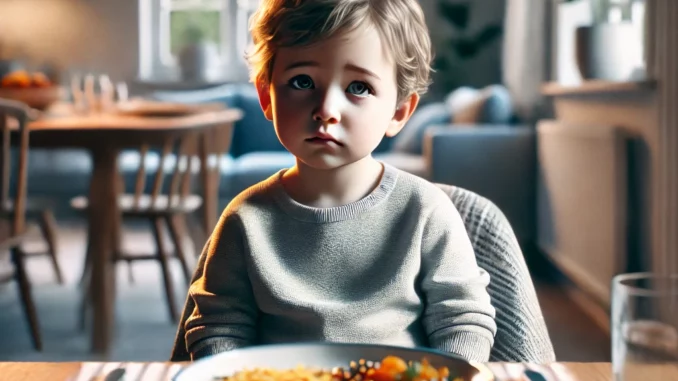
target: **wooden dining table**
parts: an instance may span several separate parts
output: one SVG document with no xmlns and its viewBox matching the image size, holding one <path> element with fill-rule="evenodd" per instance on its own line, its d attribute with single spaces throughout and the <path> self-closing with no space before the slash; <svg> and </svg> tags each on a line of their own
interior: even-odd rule
<svg viewBox="0 0 678 381">
<path fill-rule="evenodd" d="M 216 223 L 218 211 L 218 180 L 209 174 L 207 159 L 216 143 L 212 133 L 219 129 L 232 129 L 234 123 L 242 117 L 242 111 L 234 108 L 209 108 L 177 116 L 154 117 L 116 113 L 75 113 L 64 107 L 51 110 L 29 124 L 31 148 L 48 148 L 52 149 L 77 148 L 89 151 L 93 164 L 88 197 L 88 252 L 96 253 L 92 257 L 90 282 L 87 294 L 92 306 L 92 331 L 91 340 L 92 350 L 105 356 L 109 352 L 114 328 L 114 310 L 113 305 L 115 290 L 112 261 L 112 237 L 107 233 L 122 220 L 117 200 L 120 180 L 117 165 L 118 154 L 124 149 L 137 148 L 143 145 L 160 145 L 170 138 L 177 139 L 186 134 L 203 131 L 199 152 L 203 193 L 203 229 L 209 233 Z"/>
<path fill-rule="evenodd" d="M 25 381 L 32 380 L 67 381 L 100 381 L 113 370 L 121 367 L 125 369 L 125 381 L 169 381 L 189 363 L 149 362 L 131 362 L 127 363 L 107 362 L 72 362 L 56 363 L 0 362 L 0 381 Z M 531 370 L 541 375 L 544 381 L 609 381 L 613 380 L 611 364 L 607 363 L 555 363 L 544 365 L 517 363 L 489 363 L 484 366 L 491 371 L 496 381 L 529 380 L 520 377 L 527 370 Z M 647 378 L 648 381 L 659 380 L 678 380 L 678 372 L 669 374 L 662 378 Z"/>
</svg>

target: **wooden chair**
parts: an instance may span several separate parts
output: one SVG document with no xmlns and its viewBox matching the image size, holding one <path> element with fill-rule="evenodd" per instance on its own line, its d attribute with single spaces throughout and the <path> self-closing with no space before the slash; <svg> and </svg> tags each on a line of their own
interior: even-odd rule
<svg viewBox="0 0 678 381">
<path fill-rule="evenodd" d="M 50 259 L 56 280 L 58 284 L 64 284 L 64 277 L 58 261 L 57 226 L 56 220 L 48 200 L 32 198 L 28 198 L 26 206 L 26 216 L 28 220 L 36 221 L 42 238 L 45 244 L 45 250 L 24 251 L 24 254 L 29 257 L 36 256 L 42 256 L 47 255 Z"/>
<path fill-rule="evenodd" d="M 186 283 L 190 281 L 192 268 L 183 249 L 182 241 L 187 227 L 193 241 L 200 240 L 201 229 L 195 229 L 200 223 L 192 219 L 202 204 L 204 199 L 199 195 L 191 192 L 191 177 L 201 169 L 202 162 L 205 156 L 203 143 L 217 138 L 226 139 L 225 145 L 222 139 L 220 146 L 230 147 L 230 135 L 232 130 L 229 126 L 223 130 L 227 135 L 205 136 L 205 132 L 194 132 L 178 135 L 168 136 L 160 150 L 158 165 L 152 178 L 152 184 L 147 184 L 148 153 L 153 151 L 151 145 L 144 145 L 139 149 L 140 161 L 132 193 L 125 193 L 123 181 L 118 200 L 123 220 L 147 220 L 151 225 L 156 251 L 150 254 L 138 254 L 126 253 L 121 250 L 121 232 L 122 226 L 118 225 L 112 233 L 114 245 L 113 251 L 114 261 L 126 261 L 130 267 L 134 261 L 145 260 L 154 260 L 159 262 L 162 273 L 166 298 L 170 316 L 173 322 L 178 322 L 178 311 L 174 296 L 174 289 L 168 261 L 169 256 L 176 257 L 180 262 Z M 71 206 L 78 211 L 86 211 L 88 203 L 87 197 L 81 196 L 71 200 Z M 174 251 L 170 254 L 165 244 L 164 227 L 167 226 Z M 84 278 L 87 276 L 92 253 L 87 253 Z M 82 319 L 87 304 L 83 302 Z"/>
<path fill-rule="evenodd" d="M 27 257 L 47 255 L 50 259 L 57 283 L 64 284 L 64 277 L 58 261 L 57 238 L 57 223 L 54 215 L 51 209 L 53 203 L 49 199 L 32 197 L 27 196 L 25 206 L 25 219 L 35 221 L 45 245 L 45 250 L 28 250 L 24 249 L 24 255 Z M 12 199 L 7 199 L 0 204 L 3 213 L 8 214 L 13 213 L 14 205 Z"/>
<path fill-rule="evenodd" d="M 2 134 L 2 146 L 0 150 L 0 182 L 0 205 L 11 205 L 11 208 L 3 208 L 0 212 L 0 283 L 5 283 L 13 280 L 17 282 L 19 294 L 24 312 L 27 318 L 34 347 L 38 350 L 42 350 L 42 343 L 36 310 L 31 291 L 31 286 L 27 276 L 24 260 L 25 255 L 20 247 L 24 242 L 26 229 L 25 220 L 27 184 L 27 173 L 29 138 L 29 130 L 27 126 L 31 110 L 23 103 L 0 99 L 0 130 Z M 18 168 L 15 181 L 10 181 L 13 165 L 12 161 L 11 142 L 14 134 L 10 134 L 13 124 L 8 122 L 16 119 L 18 123 Z M 10 266 L 3 267 L 2 262 L 11 262 Z"/>
</svg>

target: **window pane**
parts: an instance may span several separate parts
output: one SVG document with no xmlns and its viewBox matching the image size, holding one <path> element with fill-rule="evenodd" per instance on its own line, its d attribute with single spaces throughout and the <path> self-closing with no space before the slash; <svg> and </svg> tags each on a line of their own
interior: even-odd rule
<svg viewBox="0 0 678 381">
<path fill-rule="evenodd" d="M 221 41 L 222 35 L 220 25 L 220 18 L 221 12 L 217 10 L 174 10 L 170 12 L 170 48 L 172 55 L 176 55 L 182 47 L 193 39 L 201 38 L 206 41 L 214 42 L 217 46 L 221 46 Z"/>
<path fill-rule="evenodd" d="M 238 7 L 236 21 L 237 50 L 239 55 L 241 55 L 250 48 L 252 41 L 251 35 L 249 31 L 249 21 L 252 15 L 256 10 L 259 4 L 260 0 L 238 0 Z"/>
</svg>

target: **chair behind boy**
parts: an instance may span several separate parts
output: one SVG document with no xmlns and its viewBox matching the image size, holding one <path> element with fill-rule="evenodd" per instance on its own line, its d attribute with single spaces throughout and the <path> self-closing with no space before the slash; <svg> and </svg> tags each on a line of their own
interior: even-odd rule
<svg viewBox="0 0 678 381">
<path fill-rule="evenodd" d="M 546 363 L 555 361 L 554 351 L 526 263 L 515 235 L 506 217 L 496 205 L 484 197 L 462 188 L 441 184 L 436 184 L 449 196 L 460 213 L 474 249 L 478 265 L 490 274 L 490 282 L 488 289 L 492 304 L 496 310 L 497 331 L 494 344 L 490 354 L 490 361 Z"/>
</svg>

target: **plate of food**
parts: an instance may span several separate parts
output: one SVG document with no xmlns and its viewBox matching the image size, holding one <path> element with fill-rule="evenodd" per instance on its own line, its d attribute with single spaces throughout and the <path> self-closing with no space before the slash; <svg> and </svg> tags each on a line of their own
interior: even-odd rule
<svg viewBox="0 0 678 381">
<path fill-rule="evenodd" d="M 299 343 L 255 346 L 222 353 L 196 361 L 180 371 L 172 381 L 294 381 L 298 380 L 313 381 L 425 381 L 429 380 L 446 381 L 489 381 L 494 380 L 492 373 L 481 364 L 474 364 L 460 357 L 431 349 L 421 348 L 416 349 L 391 346 L 364 344 L 320 343 Z"/>
</svg>

